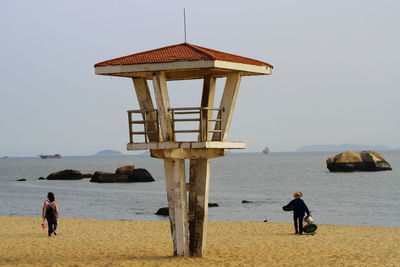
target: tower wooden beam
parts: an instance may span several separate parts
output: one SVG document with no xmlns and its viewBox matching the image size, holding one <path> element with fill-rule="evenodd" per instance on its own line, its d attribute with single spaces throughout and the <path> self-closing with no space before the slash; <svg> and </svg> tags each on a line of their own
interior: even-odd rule
<svg viewBox="0 0 400 267">
<path fill-rule="evenodd" d="M 235 106 L 241 79 L 241 75 L 239 71 L 231 74 L 227 77 L 222 98 L 221 97 L 220 109 L 223 109 L 223 112 L 218 115 L 222 120 L 220 125 L 216 124 L 215 130 L 222 130 L 222 133 L 214 132 L 212 140 L 219 140 L 223 141 L 227 140 L 230 124 Z"/>
<path fill-rule="evenodd" d="M 201 107 L 206 107 L 213 108 L 214 106 L 215 91 L 216 83 L 216 78 L 211 76 L 212 75 L 206 75 L 204 78 L 202 95 L 201 102 Z M 199 141 L 202 141 L 209 140 L 208 131 L 212 126 L 212 122 L 208 121 L 207 118 L 211 120 L 213 113 L 212 109 L 208 111 L 202 111 L 203 113 L 201 124 L 202 128 L 201 130 L 203 138 L 204 139 Z"/>
<path fill-rule="evenodd" d="M 149 110 L 154 109 L 154 107 L 152 99 L 149 88 L 147 82 L 147 80 L 143 78 L 132 78 L 139 105 L 141 110 Z M 157 128 L 157 124 L 158 123 L 155 122 L 151 123 L 146 123 L 144 127 L 145 127 L 145 131 L 150 132 L 154 132 Z M 151 120 L 156 121 L 157 117 L 155 113 L 154 112 L 150 112 L 145 116 L 144 114 L 142 115 L 143 119 Z M 158 139 L 159 141 L 159 137 L 155 134 L 148 134 L 149 142 L 157 142 Z"/>
<path fill-rule="evenodd" d="M 185 166 L 184 159 L 164 158 L 164 165 L 166 178 L 169 213 L 174 250 L 174 256 L 189 256 L 189 235 L 188 228 L 187 205 L 186 185 Z"/>
<path fill-rule="evenodd" d="M 189 232 L 190 234 L 189 243 L 190 256 L 203 256 L 205 252 L 207 231 L 208 215 L 208 198 L 209 190 L 210 168 L 210 159 L 206 158 L 201 158 L 199 159 L 190 160 L 190 178 L 189 201 L 189 218 L 191 219 L 189 222 Z"/>
<path fill-rule="evenodd" d="M 192 148 L 194 149 L 188 148 L 176 148 L 174 149 L 152 149 L 150 150 L 151 154 L 152 157 L 164 159 L 162 158 L 190 159 L 207 158 L 210 158 L 208 159 L 214 158 L 221 157 L 226 155 L 225 149 L 217 148 Z"/>
<path fill-rule="evenodd" d="M 160 125 L 161 131 L 162 141 L 173 141 L 172 123 L 172 119 L 169 111 L 170 105 L 165 74 L 164 72 L 158 72 L 153 74 L 153 84 L 158 111 L 160 118 Z"/>
</svg>

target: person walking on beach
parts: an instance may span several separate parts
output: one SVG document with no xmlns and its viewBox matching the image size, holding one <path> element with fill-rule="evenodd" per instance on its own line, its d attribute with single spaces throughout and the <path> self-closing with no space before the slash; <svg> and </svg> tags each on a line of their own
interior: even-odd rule
<svg viewBox="0 0 400 267">
<path fill-rule="evenodd" d="M 58 209 L 57 202 L 56 202 L 54 194 L 50 191 L 47 196 L 47 200 L 45 200 L 43 205 L 42 212 L 43 224 L 45 219 L 47 220 L 48 226 L 48 236 L 50 237 L 53 232 L 55 236 L 56 235 L 57 223 L 58 213 Z"/>
<path fill-rule="evenodd" d="M 302 192 L 297 192 L 293 195 L 294 199 L 293 200 L 289 202 L 285 207 L 284 205 L 284 210 L 293 210 L 293 217 L 294 221 L 295 233 L 296 234 L 302 235 L 303 231 L 303 220 L 306 212 L 307 216 L 311 215 L 307 206 L 303 200 L 301 199 L 303 195 Z"/>
</svg>

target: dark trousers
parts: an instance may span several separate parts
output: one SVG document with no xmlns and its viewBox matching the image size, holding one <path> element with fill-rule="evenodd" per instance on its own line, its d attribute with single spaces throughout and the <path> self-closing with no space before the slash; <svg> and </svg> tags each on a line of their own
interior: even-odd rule
<svg viewBox="0 0 400 267">
<path fill-rule="evenodd" d="M 303 223 L 304 215 L 300 215 L 294 214 L 294 221 L 295 233 L 302 233 L 303 231 Z"/>
<path fill-rule="evenodd" d="M 48 235 L 51 236 L 51 235 L 57 228 L 57 218 L 55 217 L 46 217 L 46 218 L 48 225 Z"/>
</svg>

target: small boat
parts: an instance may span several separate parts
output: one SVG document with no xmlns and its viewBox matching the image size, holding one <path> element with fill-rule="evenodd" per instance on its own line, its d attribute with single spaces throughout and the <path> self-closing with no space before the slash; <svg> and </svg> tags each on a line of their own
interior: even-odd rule
<svg viewBox="0 0 400 267">
<path fill-rule="evenodd" d="M 268 147 L 264 147 L 266 148 L 261 152 L 264 154 L 269 154 L 270 152 L 269 148 Z"/>
<path fill-rule="evenodd" d="M 56 154 L 52 155 L 39 155 L 41 159 L 58 159 L 62 158 L 60 154 Z"/>
</svg>

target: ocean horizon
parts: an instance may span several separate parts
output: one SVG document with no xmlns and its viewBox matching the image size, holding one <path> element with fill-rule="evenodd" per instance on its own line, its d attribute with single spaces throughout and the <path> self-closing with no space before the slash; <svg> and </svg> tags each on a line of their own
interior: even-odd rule
<svg viewBox="0 0 400 267">
<path fill-rule="evenodd" d="M 292 222 L 292 213 L 282 211 L 282 207 L 290 201 L 294 192 L 302 190 L 306 202 L 317 223 L 323 224 L 383 226 L 400 227 L 400 215 L 397 211 L 398 195 L 400 188 L 400 151 L 384 151 L 380 152 L 392 166 L 393 171 L 373 172 L 332 173 L 327 170 L 325 160 L 329 157 L 334 156 L 337 152 L 275 152 L 265 155 L 261 153 L 230 153 L 225 157 L 213 159 L 211 163 L 211 173 L 209 202 L 218 203 L 219 207 L 209 208 L 209 220 L 220 221 L 249 221 Z M 125 155 L 108 157 L 84 156 L 68 156 L 61 159 L 19 158 L 0 159 L 0 216 L 17 216 L 40 217 L 42 203 L 49 191 L 54 192 L 60 207 L 60 216 L 72 218 L 116 220 L 167 220 L 167 217 L 155 215 L 157 209 L 167 206 L 166 189 L 163 161 L 144 155 Z M 87 174 L 97 171 L 114 172 L 117 167 L 132 164 L 137 168 L 146 168 L 153 176 L 156 182 L 146 183 L 121 183 L 105 184 L 91 183 L 88 179 L 69 181 L 38 180 L 39 177 L 47 177 L 50 173 L 67 169 L 75 169 Z M 27 179 L 23 182 L 15 181 L 18 179 Z M 243 204 L 243 199 L 252 202 Z"/>
</svg>

